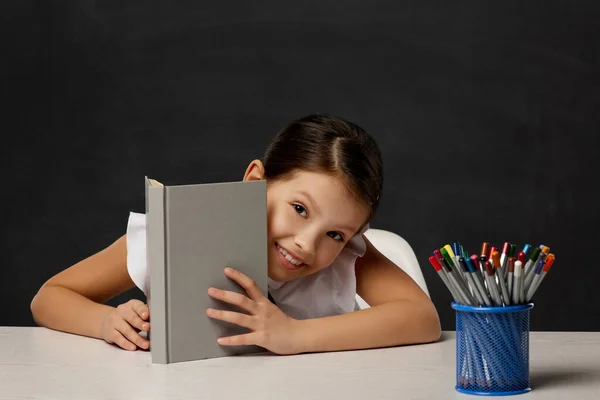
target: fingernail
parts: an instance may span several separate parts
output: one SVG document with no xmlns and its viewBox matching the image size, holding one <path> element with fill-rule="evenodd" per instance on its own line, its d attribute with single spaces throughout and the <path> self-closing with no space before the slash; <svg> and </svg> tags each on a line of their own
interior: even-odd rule
<svg viewBox="0 0 600 400">
<path fill-rule="evenodd" d="M 208 290 L 208 294 L 213 294 L 215 293 L 215 289 L 212 287 L 211 286 Z"/>
<path fill-rule="evenodd" d="M 142 330 L 147 331 L 149 326 L 147 323 L 144 323 L 142 326 Z"/>
<path fill-rule="evenodd" d="M 130 347 L 129 345 L 129 350 L 133 351 L 136 350 L 136 346 L 135 345 L 131 345 Z"/>
<path fill-rule="evenodd" d="M 233 272 L 233 269 L 229 267 L 226 267 L 225 270 L 226 273 L 230 273 Z"/>
<path fill-rule="evenodd" d="M 210 308 L 209 307 L 206 311 L 207 315 L 212 316 L 214 314 L 214 310 Z"/>
<path fill-rule="evenodd" d="M 148 348 L 149 344 L 148 342 L 143 342 L 142 345 L 143 348 L 146 349 Z"/>
<path fill-rule="evenodd" d="M 142 314 L 142 318 L 147 318 L 148 317 L 148 313 L 147 312 L 143 312 Z"/>
</svg>

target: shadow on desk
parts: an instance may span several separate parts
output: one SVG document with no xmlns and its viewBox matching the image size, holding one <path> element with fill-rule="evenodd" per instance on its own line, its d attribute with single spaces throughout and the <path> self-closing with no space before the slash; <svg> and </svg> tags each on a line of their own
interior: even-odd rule
<svg viewBox="0 0 600 400">
<path fill-rule="evenodd" d="M 591 382 L 600 382 L 600 375 L 597 371 L 583 370 L 579 371 L 570 369 L 568 370 L 556 370 L 536 371 L 532 371 L 530 377 L 530 384 L 532 389 L 541 388 L 550 388 L 560 386 L 567 386 L 583 384 Z"/>
</svg>

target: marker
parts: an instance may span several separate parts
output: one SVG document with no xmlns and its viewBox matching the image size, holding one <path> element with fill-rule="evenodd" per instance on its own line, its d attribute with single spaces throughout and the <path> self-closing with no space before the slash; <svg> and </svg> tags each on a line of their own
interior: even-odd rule
<svg viewBox="0 0 600 400">
<path fill-rule="evenodd" d="M 429 261 L 436 271 L 440 277 L 447 288 L 450 292 L 453 299 L 456 303 L 463 303 L 464 300 L 462 300 L 451 283 L 450 283 L 442 266 L 439 262 L 434 256 L 430 256 Z"/>
<path fill-rule="evenodd" d="M 525 253 L 523 252 L 519 252 L 517 258 L 523 265 L 526 263 L 526 259 L 527 257 Z"/>
<path fill-rule="evenodd" d="M 489 243 L 487 242 L 483 242 L 482 245 L 480 255 L 480 257 L 484 257 L 487 259 L 489 255 Z"/>
<path fill-rule="evenodd" d="M 506 305 L 510 305 L 510 300 L 508 292 L 506 285 L 505 278 L 503 277 L 504 273 L 503 271 L 504 269 L 501 264 L 500 259 L 500 255 L 498 251 L 494 251 L 492 254 L 492 259 L 493 265 L 498 272 L 497 273 L 498 282 L 500 283 L 501 293 L 502 291 L 502 297 Z M 508 250 L 508 246 L 505 246 L 507 250 Z"/>
<path fill-rule="evenodd" d="M 507 265 L 507 269 L 508 273 L 507 278 L 508 282 L 508 295 L 511 300 L 513 297 L 513 287 L 514 267 L 515 259 L 512 255 L 508 257 Z"/>
<path fill-rule="evenodd" d="M 510 257 L 515 257 L 516 246 L 515 244 L 511 244 L 510 247 L 508 255 Z"/>
<path fill-rule="evenodd" d="M 540 252 L 540 248 L 535 248 L 532 253 L 524 267 L 525 276 L 527 273 L 532 267 L 532 264 L 534 267 L 536 262 L 537 263 L 538 256 Z"/>
<path fill-rule="evenodd" d="M 480 261 L 482 256 L 483 257 L 487 260 L 489 255 L 489 243 L 487 242 L 483 242 L 481 247 L 480 254 Z M 479 262 L 479 267 L 483 280 L 487 279 L 486 278 L 486 275 L 485 268 L 482 262 Z"/>
<path fill-rule="evenodd" d="M 440 254 L 441 258 L 440 263 L 446 268 L 448 277 L 450 282 L 454 285 L 460 295 L 463 299 L 467 305 L 474 305 L 474 299 L 470 295 L 461 277 L 454 270 L 454 266 L 445 248 L 443 248 L 436 252 Z"/>
<path fill-rule="evenodd" d="M 508 255 L 510 247 L 510 243 L 508 242 L 504 242 L 501 254 L 499 259 L 502 279 L 506 280 L 506 267 Z"/>
<path fill-rule="evenodd" d="M 444 270 L 447 274 L 449 268 L 445 267 L 445 266 L 443 262 L 443 257 L 441 253 L 438 249 L 437 249 L 433 251 L 433 254 L 437 261 L 441 264 L 444 269 Z"/>
<path fill-rule="evenodd" d="M 495 274 L 494 269 L 489 261 L 486 260 L 484 263 L 484 266 L 486 270 L 486 278 L 488 285 L 489 290 L 490 288 L 490 293 L 494 302 L 496 306 L 502 306 L 502 303 L 495 280 L 494 276 Z"/>
<path fill-rule="evenodd" d="M 526 292 L 528 290 L 530 286 L 538 266 L 539 262 L 544 261 L 547 256 L 549 252 L 550 248 L 546 246 L 544 246 L 540 251 L 538 256 L 535 262 L 526 274 L 525 279 L 525 288 Z"/>
<path fill-rule="evenodd" d="M 475 282 L 470 272 L 467 264 L 464 257 L 459 257 L 459 264 L 462 268 L 465 276 L 469 284 L 471 289 L 471 293 L 477 301 L 477 305 L 483 306 L 485 303 L 478 290 L 477 290 Z"/>
<path fill-rule="evenodd" d="M 516 305 L 520 303 L 521 291 L 521 282 L 522 284 L 521 276 L 523 268 L 523 264 L 521 260 L 517 260 L 514 264 L 514 284 L 512 296 L 512 305 Z"/>
<path fill-rule="evenodd" d="M 529 256 L 531 249 L 531 245 L 529 244 L 525 244 L 522 250 L 522 251 L 525 255 L 527 257 Z"/>
<path fill-rule="evenodd" d="M 526 296 L 526 301 L 529 302 L 533 296 L 535 292 L 535 287 L 538 283 L 541 275 L 541 273 L 546 262 L 547 261 L 539 259 L 541 260 L 540 261 L 537 266 L 536 269 L 534 277 L 532 278 L 532 282 L 529 284 Z"/>
<path fill-rule="evenodd" d="M 492 306 L 491 301 L 484 287 L 482 282 L 481 277 L 476 266 L 478 261 L 478 255 L 472 255 L 471 258 L 465 258 L 465 261 L 475 284 L 476 289 L 479 293 L 481 298 L 486 306 Z"/>
<path fill-rule="evenodd" d="M 457 253 L 458 249 L 454 247 L 457 242 L 453 242 L 451 247 L 448 243 L 443 248 L 445 249 L 449 256 L 452 260 L 454 265 L 458 272 L 458 275 L 464 280 L 465 278 L 462 272 L 461 268 L 459 268 L 458 259 L 461 253 Z"/>
<path fill-rule="evenodd" d="M 553 264 L 555 260 L 555 258 L 554 254 L 550 253 L 546 259 L 545 266 L 544 264 L 543 270 L 539 279 L 535 286 L 533 288 L 530 299 L 531 299 L 541 284 L 546 275 Z"/>
</svg>

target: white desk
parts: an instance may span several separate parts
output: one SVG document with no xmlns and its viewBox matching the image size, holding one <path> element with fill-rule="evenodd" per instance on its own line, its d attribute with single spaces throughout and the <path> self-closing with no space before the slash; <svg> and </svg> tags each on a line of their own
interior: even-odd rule
<svg viewBox="0 0 600 400">
<path fill-rule="evenodd" d="M 373 350 L 291 356 L 260 355 L 224 358 L 165 365 L 151 365 L 149 352 L 129 352 L 112 347 L 102 341 L 53 331 L 44 328 L 0 327 L 0 399 L 228 399 L 303 399 L 360 400 L 381 399 L 477 399 L 481 397 L 461 394 L 455 391 L 455 334 L 445 331 L 440 343 Z M 600 332 L 594 333 L 531 333 L 531 392 L 511 398 L 536 399 L 600 399 Z"/>
</svg>

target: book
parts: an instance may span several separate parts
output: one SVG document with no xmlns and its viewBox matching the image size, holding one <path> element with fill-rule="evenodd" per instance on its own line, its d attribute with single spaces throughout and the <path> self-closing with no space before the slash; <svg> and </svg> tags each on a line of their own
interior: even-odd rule
<svg viewBox="0 0 600 400">
<path fill-rule="evenodd" d="M 210 318 L 205 314 L 208 307 L 245 313 L 238 307 L 214 299 L 207 294 L 208 288 L 213 287 L 245 294 L 245 290 L 224 274 L 224 267 L 234 267 L 254 280 L 267 297 L 267 240 L 266 181 L 250 181 L 166 186 L 146 176 L 146 254 L 150 277 L 150 291 L 148 296 L 151 324 L 150 338 L 152 363 L 165 364 L 267 351 L 259 346 L 221 346 L 216 342 L 219 337 L 236 335 L 251 332 L 246 328 Z"/>
</svg>

